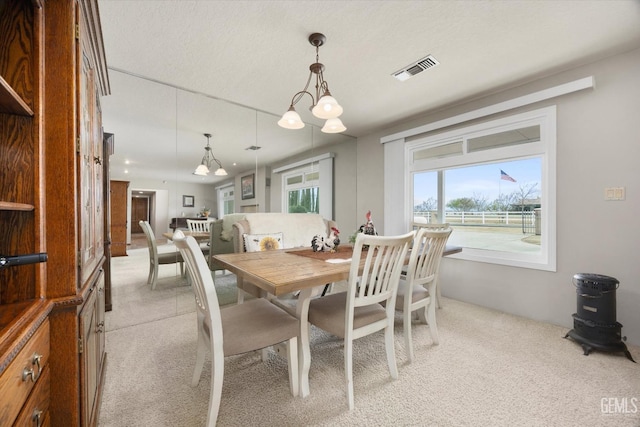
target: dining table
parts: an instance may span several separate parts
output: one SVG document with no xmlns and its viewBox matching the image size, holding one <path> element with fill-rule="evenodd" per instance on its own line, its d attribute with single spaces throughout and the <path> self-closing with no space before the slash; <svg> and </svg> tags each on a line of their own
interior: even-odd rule
<svg viewBox="0 0 640 427">
<path fill-rule="evenodd" d="M 189 236 L 193 236 L 198 243 L 201 243 L 208 242 L 210 238 L 210 233 L 208 232 L 195 232 L 184 230 L 181 231 L 184 233 L 185 237 Z M 166 232 L 164 233 L 163 234 L 163 238 L 164 237 L 171 241 L 173 240 L 173 232 Z"/>
<path fill-rule="evenodd" d="M 299 391 L 301 397 L 309 396 L 309 372 L 311 360 L 308 314 L 310 300 L 328 284 L 348 280 L 350 271 L 353 245 L 342 245 L 334 252 L 315 252 L 309 247 L 266 251 L 219 254 L 213 257 L 227 270 L 235 274 L 239 282 L 247 281 L 255 285 L 267 294 L 276 297 L 299 291 L 295 308 L 295 315 L 300 321 L 299 343 L 298 347 Z M 460 252 L 462 247 L 446 246 L 444 256 Z M 364 265 L 366 255 L 364 251 L 360 263 Z"/>
</svg>

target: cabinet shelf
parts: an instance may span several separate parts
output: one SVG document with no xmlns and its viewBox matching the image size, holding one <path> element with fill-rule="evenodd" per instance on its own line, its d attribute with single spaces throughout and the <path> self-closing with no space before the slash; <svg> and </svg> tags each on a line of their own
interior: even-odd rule
<svg viewBox="0 0 640 427">
<path fill-rule="evenodd" d="M 25 116 L 33 116 L 34 114 L 30 107 L 22 99 L 4 79 L 0 75 L 0 113 L 15 114 Z"/>
<path fill-rule="evenodd" d="M 3 201 L 0 200 L 0 210 L 23 211 L 32 211 L 34 210 L 34 206 L 29 204 L 18 203 Z"/>
</svg>

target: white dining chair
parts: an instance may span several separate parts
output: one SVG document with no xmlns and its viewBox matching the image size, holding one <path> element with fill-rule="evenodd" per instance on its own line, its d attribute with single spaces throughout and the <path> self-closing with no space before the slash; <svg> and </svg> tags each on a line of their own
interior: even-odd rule
<svg viewBox="0 0 640 427">
<path fill-rule="evenodd" d="M 221 398 L 224 370 L 224 357 L 240 354 L 261 349 L 281 343 L 286 342 L 286 352 L 288 363 L 290 390 L 293 396 L 298 396 L 298 347 L 299 320 L 265 298 L 248 301 L 241 305 L 231 305 L 220 309 L 211 273 L 197 242 L 192 236 L 185 237 L 183 231 L 175 230 L 173 240 L 180 250 L 187 265 L 187 270 L 193 284 L 197 309 L 198 337 L 196 359 L 192 380 L 193 387 L 198 384 L 203 368 L 207 348 L 211 351 L 212 364 L 211 375 L 211 385 L 207 425 L 210 427 L 216 424 Z"/>
<path fill-rule="evenodd" d="M 412 224 L 414 231 L 420 228 L 424 228 L 432 230 L 444 230 L 450 228 L 450 223 L 431 223 L 413 222 Z M 441 286 L 436 286 L 436 308 L 442 308 L 441 299 Z M 437 281 L 437 276 L 436 279 Z"/>
<path fill-rule="evenodd" d="M 434 344 L 439 344 L 439 337 L 437 327 L 435 311 L 439 268 L 445 246 L 452 231 L 452 228 L 436 229 L 420 227 L 416 233 L 408 264 L 406 276 L 401 276 L 398 288 L 398 292 L 395 304 L 395 309 L 403 312 L 403 325 L 406 350 L 410 363 L 413 359 L 412 324 L 412 314 L 417 311 L 419 320 L 429 325 L 431 336 Z"/>
<path fill-rule="evenodd" d="M 401 270 L 405 260 L 409 246 L 415 233 L 411 232 L 400 236 L 375 236 L 359 233 L 354 244 L 347 291 L 312 299 L 309 304 L 308 317 L 310 323 L 334 335 L 344 339 L 344 357 L 348 404 L 350 411 L 354 406 L 353 367 L 353 341 L 357 339 L 381 330 L 385 330 L 385 344 L 387 360 L 391 376 L 395 380 L 398 376 L 394 346 L 394 307 Z M 360 271 L 361 256 L 366 262 Z M 386 309 L 380 304 L 386 302 Z"/>
<path fill-rule="evenodd" d="M 157 245 L 154 233 L 149 223 L 143 220 L 138 222 L 143 231 L 147 240 L 149 251 L 149 273 L 147 283 L 150 284 L 153 291 L 156 287 L 158 276 L 159 265 L 166 265 L 180 263 L 180 268 L 181 276 L 185 276 L 183 259 L 179 251 L 175 251 L 163 253 L 158 253 Z"/>
<path fill-rule="evenodd" d="M 215 219 L 196 220 L 186 219 L 187 227 L 190 232 L 210 232 L 210 228 L 211 224 Z"/>
</svg>

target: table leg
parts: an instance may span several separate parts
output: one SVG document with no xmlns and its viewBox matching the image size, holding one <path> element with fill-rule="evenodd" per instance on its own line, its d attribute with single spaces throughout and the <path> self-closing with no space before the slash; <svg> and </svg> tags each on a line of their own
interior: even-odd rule
<svg viewBox="0 0 640 427">
<path fill-rule="evenodd" d="M 310 342 L 308 316 L 309 305 L 311 297 L 317 293 L 319 288 L 308 288 L 301 290 L 298 296 L 298 300 L 296 308 L 296 314 L 300 321 L 300 329 L 298 347 L 299 387 L 299 396 L 304 397 L 309 396 L 309 372 L 311 359 L 310 352 Z"/>
</svg>

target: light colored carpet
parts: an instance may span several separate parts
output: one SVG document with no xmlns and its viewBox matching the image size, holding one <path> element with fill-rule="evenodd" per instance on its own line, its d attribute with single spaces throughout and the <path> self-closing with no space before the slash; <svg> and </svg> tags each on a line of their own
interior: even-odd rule
<svg viewBox="0 0 640 427">
<path fill-rule="evenodd" d="M 266 364 L 256 352 L 227 359 L 218 426 L 608 426 L 640 426 L 640 365 L 632 363 L 621 354 L 594 353 L 585 357 L 580 346 L 564 337 L 566 328 L 533 321 L 445 298 L 442 309 L 437 312 L 441 345 L 433 345 L 426 325 L 414 325 L 415 361 L 407 365 L 403 342 L 401 317 L 396 317 L 396 351 L 400 379 L 392 381 L 387 368 L 382 333 L 356 341 L 354 352 L 355 410 L 348 411 L 343 375 L 342 342 L 312 327 L 310 386 L 311 394 L 306 398 L 293 398 L 289 393 L 286 361 L 272 352 Z M 99 424 L 103 427 L 142 426 L 201 426 L 205 424 L 209 394 L 211 364 L 207 362 L 198 387 L 190 387 L 196 344 L 196 317 L 193 311 L 181 313 L 177 303 L 167 304 L 154 300 L 158 318 L 135 325 L 113 329 L 106 333 L 108 359 L 105 386 Z M 602 399 L 606 402 L 627 402 L 627 412 L 603 413 Z M 114 296 L 114 310 L 107 318 L 120 316 L 114 311 L 123 306 L 136 313 L 134 304 L 119 300 L 127 295 L 124 291 Z M 630 347 L 633 357 L 640 361 L 640 347 Z M 153 317 L 140 314 L 139 320 Z"/>
<path fill-rule="evenodd" d="M 151 290 L 151 286 L 147 284 L 149 265 L 148 249 L 143 249 L 128 249 L 128 256 L 112 258 L 112 300 L 113 310 L 107 313 L 105 321 L 107 331 L 175 316 L 195 311 L 195 304 L 192 290 L 186 279 L 180 275 L 179 264 L 159 265 L 158 280 L 155 290 Z M 215 276 L 216 288 L 220 305 L 235 303 L 237 299 L 237 289 L 234 275 L 217 272 Z M 170 243 L 159 246 L 159 252 L 172 252 L 176 247 Z"/>
</svg>

